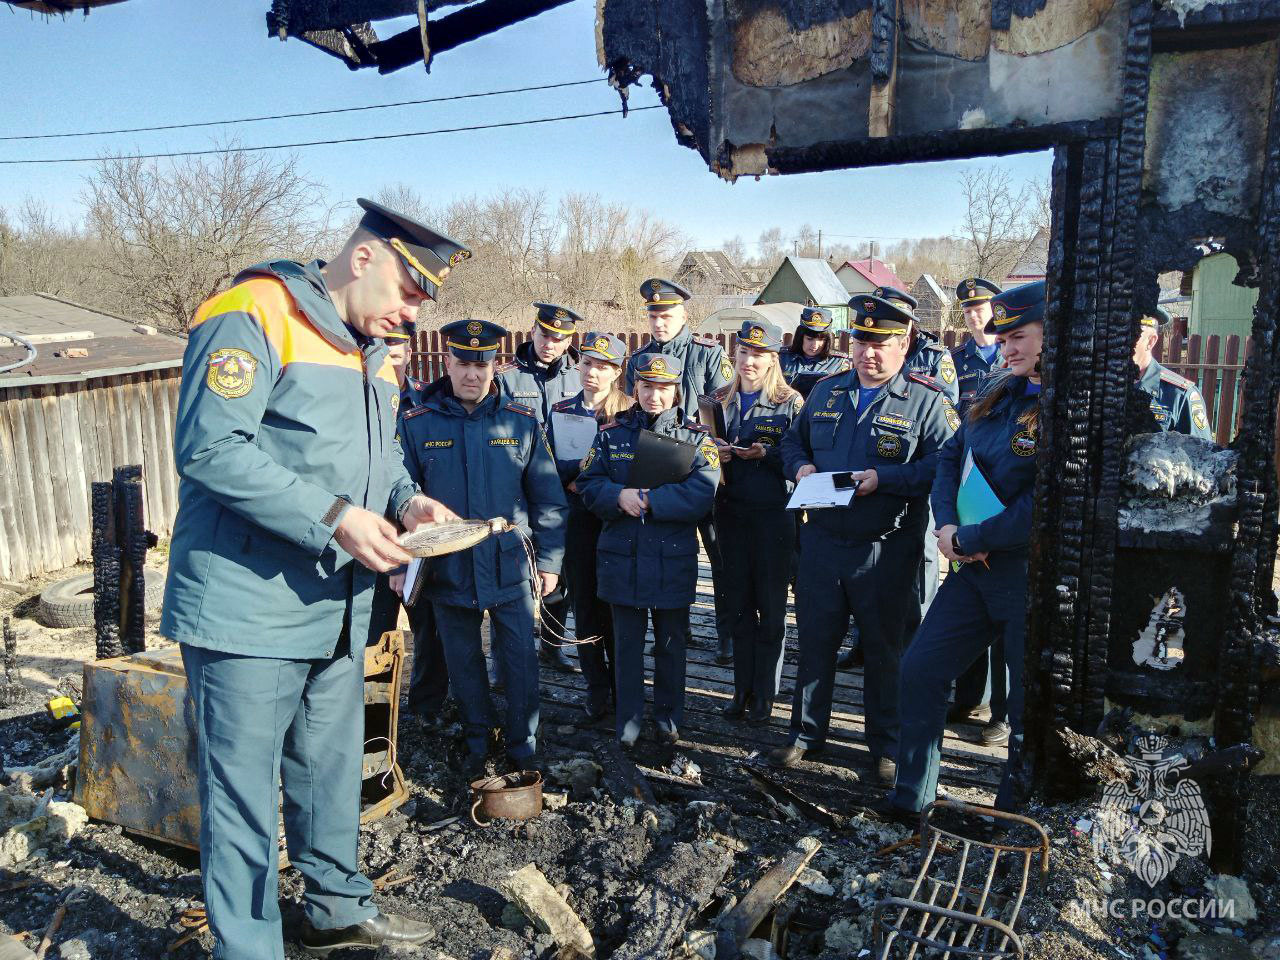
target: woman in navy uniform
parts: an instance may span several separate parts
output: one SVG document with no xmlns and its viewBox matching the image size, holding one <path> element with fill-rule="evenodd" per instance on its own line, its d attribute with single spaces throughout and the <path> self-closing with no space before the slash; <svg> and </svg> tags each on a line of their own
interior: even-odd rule
<svg viewBox="0 0 1280 960">
<path fill-rule="evenodd" d="M 936 796 L 941 744 L 949 685 L 999 636 L 1011 676 L 1007 703 L 1010 726 L 1009 756 L 995 806 L 1006 811 L 1015 807 L 1019 795 L 1023 704 L 1023 663 L 1028 556 L 1038 440 L 1039 370 L 1046 288 L 1042 281 L 1006 290 L 992 299 L 993 316 L 987 328 L 997 334 L 1010 372 L 994 380 L 970 407 L 963 424 L 941 451 L 931 499 L 939 527 L 934 531 L 941 553 L 961 566 L 945 580 L 902 664 L 900 701 L 903 706 L 896 787 L 883 803 L 883 812 L 903 822 L 914 822 L 919 811 Z M 983 521 L 961 524 L 956 500 L 965 475 L 972 483 L 980 471 L 1005 506 Z M 976 466 L 965 470 L 970 456 Z"/>
<path fill-rule="evenodd" d="M 768 723 L 781 680 L 787 592 L 796 540 L 795 518 L 786 511 L 791 485 L 784 476 L 780 442 L 804 402 L 798 393 L 786 385 L 777 356 L 782 344 L 782 329 L 769 322 L 745 321 L 737 335 L 734 379 L 711 398 L 722 410 L 723 433 L 716 441 L 725 482 L 716 502 L 715 518 L 722 545 L 728 619 L 733 625 L 734 698 L 724 711 L 731 720 L 746 717 L 747 723 Z"/>
<path fill-rule="evenodd" d="M 718 454 L 712 440 L 698 424 L 688 421 L 680 405 L 681 360 L 678 356 L 650 353 L 632 358 L 637 405 L 600 430 L 576 485 L 585 505 L 604 521 L 597 552 L 598 594 L 612 606 L 617 694 L 616 733 L 623 747 L 630 748 L 637 741 L 643 720 L 645 631 L 651 616 L 654 635 L 654 713 L 659 743 L 676 744 L 683 712 L 686 644 L 689 630 L 689 609 L 695 597 L 698 558 L 697 525 L 711 510 L 719 477 Z M 686 477 L 645 490 L 627 486 L 642 430 L 699 446 Z"/>
<path fill-rule="evenodd" d="M 579 663 L 587 683 L 586 711 L 592 723 L 603 719 L 611 710 L 615 702 L 613 629 L 610 607 L 597 594 L 595 555 L 601 527 L 601 519 L 585 507 L 576 485 L 584 457 L 562 458 L 557 450 L 557 466 L 569 500 L 564 570 L 573 604 L 575 632 L 579 641 L 598 636 L 595 643 L 580 643 L 577 647 Z M 619 388 L 627 348 L 621 339 L 608 333 L 588 333 L 581 345 L 579 367 L 583 388 L 575 395 L 552 405 L 548 425 L 554 449 L 558 415 L 593 417 L 600 423 L 609 422 L 631 407 L 631 399 Z"/>
<path fill-rule="evenodd" d="M 782 372 L 787 383 L 805 397 L 819 378 L 847 371 L 851 365 L 848 355 L 832 349 L 832 314 L 826 308 L 807 306 L 802 309 L 800 322 L 794 332 L 790 346 L 779 357 Z"/>
</svg>

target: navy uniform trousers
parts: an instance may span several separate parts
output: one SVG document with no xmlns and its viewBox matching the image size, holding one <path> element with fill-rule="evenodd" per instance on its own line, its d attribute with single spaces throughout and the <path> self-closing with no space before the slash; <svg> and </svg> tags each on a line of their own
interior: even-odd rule
<svg viewBox="0 0 1280 960">
<path fill-rule="evenodd" d="M 639 737 L 643 723 L 644 701 L 644 648 L 647 623 L 652 616 L 654 638 L 654 721 L 660 729 L 678 731 L 683 718 L 687 639 L 689 631 L 689 607 L 648 609 L 614 604 L 612 610 L 615 651 L 615 676 L 617 688 L 616 733 L 620 740 L 633 741 Z"/>
<path fill-rule="evenodd" d="M 952 682 L 985 653 L 994 638 L 1001 638 L 1009 670 L 1008 711 L 1010 726 L 1009 757 L 997 796 L 996 807 L 1011 811 L 1017 802 L 1023 737 L 1023 663 L 1026 613 L 1027 555 L 1021 551 L 993 553 L 988 557 L 989 569 L 978 563 L 966 564 L 946 578 L 903 660 L 901 676 L 902 731 L 897 760 L 897 782 L 891 801 L 897 806 L 917 812 L 936 797 L 948 691 Z"/>
<path fill-rule="evenodd" d="M 906 527 L 879 541 L 840 542 L 807 523 L 800 534 L 800 573 L 797 580 L 796 610 L 799 635 L 799 660 L 791 723 L 792 741 L 810 750 L 824 745 L 829 728 L 837 655 L 852 616 L 856 621 L 864 655 L 864 697 L 867 745 L 874 758 L 896 756 L 899 736 L 898 678 L 902 654 L 919 621 L 918 586 L 920 558 L 919 531 Z"/>
<path fill-rule="evenodd" d="M 732 625 L 735 695 L 743 698 L 751 696 L 761 703 L 773 701 L 779 690 L 783 663 L 787 591 L 795 552 L 796 520 L 790 512 L 777 508 L 754 509 L 725 502 L 716 506 L 716 524 L 720 540 L 724 575 L 726 615 Z"/>
<path fill-rule="evenodd" d="M 537 652 L 534 639 L 534 611 L 532 594 L 527 590 L 515 599 L 489 608 L 492 653 L 505 686 L 506 707 L 504 731 L 507 753 L 515 760 L 531 756 L 535 753 L 539 710 L 539 669 Z M 454 695 L 463 717 L 464 733 L 469 751 L 480 754 L 486 753 L 493 712 L 489 683 L 481 641 L 483 609 L 434 602 L 433 609 L 437 628 L 441 637 Z"/>
<path fill-rule="evenodd" d="M 574 508 L 570 510 L 566 528 L 566 554 L 563 568 L 573 603 L 575 637 L 579 642 L 591 637 L 601 638 L 593 643 L 580 643 L 576 648 L 580 666 L 587 684 L 588 706 L 593 712 L 610 708 L 616 703 L 616 688 L 614 672 L 615 655 L 612 613 L 609 604 L 599 599 L 597 593 L 596 548 L 603 521 L 585 509 Z"/>
<path fill-rule="evenodd" d="M 214 938 L 214 960 L 283 960 L 278 892 L 278 839 L 281 793 L 289 859 L 305 880 L 304 906 L 308 919 L 318 929 L 342 928 L 375 916 L 372 885 L 359 869 L 357 857 L 363 736 L 364 647 L 352 651 L 346 630 L 331 656 L 313 661 L 229 654 L 184 644 L 180 647 L 193 704 L 198 744 L 197 786 L 201 813 L 200 848 L 206 910 Z"/>
</svg>

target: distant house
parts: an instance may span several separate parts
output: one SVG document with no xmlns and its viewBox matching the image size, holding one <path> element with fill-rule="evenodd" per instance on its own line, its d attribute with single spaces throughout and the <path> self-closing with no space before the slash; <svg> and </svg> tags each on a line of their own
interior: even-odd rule
<svg viewBox="0 0 1280 960">
<path fill-rule="evenodd" d="M 1009 287 L 1044 280 L 1047 274 L 1048 236 L 1047 230 L 1038 231 L 1029 249 L 1004 280 L 1003 287 Z"/>
<path fill-rule="evenodd" d="M 868 293 L 881 286 L 893 287 L 902 290 L 906 289 L 904 282 L 897 276 L 892 265 L 876 258 L 868 258 L 860 260 L 847 261 L 834 272 L 849 297 L 859 293 Z"/>
<path fill-rule="evenodd" d="M 954 299 L 951 293 L 946 289 L 930 274 L 922 274 L 911 287 L 909 292 L 917 299 L 918 303 L 915 314 L 922 328 L 938 335 L 950 325 L 952 308 Z"/>
<path fill-rule="evenodd" d="M 755 300 L 754 304 L 793 303 L 828 307 L 833 314 L 833 326 L 837 329 L 847 329 L 847 322 L 849 293 L 837 278 L 829 263 L 825 259 L 787 256 Z"/>
<path fill-rule="evenodd" d="M 723 251 L 711 251 L 691 251 L 687 253 L 674 273 L 673 279 L 690 290 L 697 297 L 738 296 L 752 289 L 752 285 L 738 268 Z"/>
<path fill-rule="evenodd" d="M 147 528 L 160 535 L 169 534 L 177 507 L 177 479 L 172 440 L 185 340 L 150 327 L 42 294 L 0 297 L 0 370 L 0 406 L 0 460 L 0 580 L 20 580 L 91 558 L 91 482 L 110 480 L 115 466 L 142 464 Z M 29 351 L 6 334 L 23 339 L 37 351 L 33 361 L 25 363 Z"/>
</svg>

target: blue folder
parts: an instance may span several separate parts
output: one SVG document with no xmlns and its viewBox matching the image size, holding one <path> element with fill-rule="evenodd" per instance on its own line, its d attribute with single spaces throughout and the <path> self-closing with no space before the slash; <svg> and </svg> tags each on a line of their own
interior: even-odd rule
<svg viewBox="0 0 1280 960">
<path fill-rule="evenodd" d="M 956 503 L 958 517 L 961 527 L 979 523 L 1003 511 L 1006 506 L 994 489 L 977 461 L 973 459 L 972 451 L 967 451 L 962 468 Z"/>
</svg>

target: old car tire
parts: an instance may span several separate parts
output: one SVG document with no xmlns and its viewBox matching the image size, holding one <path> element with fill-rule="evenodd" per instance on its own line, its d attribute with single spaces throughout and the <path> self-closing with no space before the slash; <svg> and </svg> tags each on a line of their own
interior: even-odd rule
<svg viewBox="0 0 1280 960">
<path fill-rule="evenodd" d="M 45 626 L 59 628 L 94 626 L 93 591 L 93 574 L 80 574 L 52 584 L 41 593 L 38 601 L 37 618 Z M 147 609 L 157 609 L 162 603 L 165 579 L 164 571 L 146 567 L 144 572 L 145 600 Z"/>
</svg>

